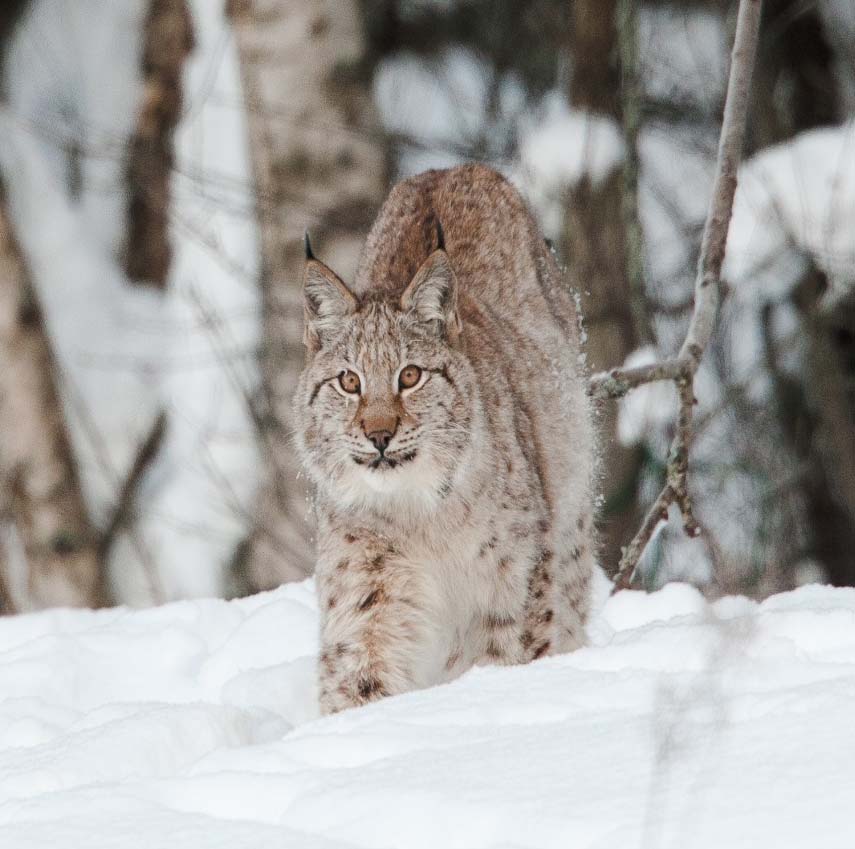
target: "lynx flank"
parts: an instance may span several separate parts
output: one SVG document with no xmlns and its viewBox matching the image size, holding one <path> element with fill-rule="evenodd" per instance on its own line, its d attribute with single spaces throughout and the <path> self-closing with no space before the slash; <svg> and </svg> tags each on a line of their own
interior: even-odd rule
<svg viewBox="0 0 855 849">
<path fill-rule="evenodd" d="M 472 165 L 445 171 L 432 171 L 402 182 L 393 189 L 368 238 L 354 284 L 347 285 L 308 252 L 304 275 L 306 364 L 296 396 L 299 452 L 317 491 L 318 529 L 317 581 L 322 619 L 320 702 L 325 713 L 454 678 L 476 663 L 517 664 L 582 645 L 592 569 L 592 429 L 579 358 L 576 312 L 556 266 L 519 194 L 500 176 L 484 166 Z"/>
</svg>

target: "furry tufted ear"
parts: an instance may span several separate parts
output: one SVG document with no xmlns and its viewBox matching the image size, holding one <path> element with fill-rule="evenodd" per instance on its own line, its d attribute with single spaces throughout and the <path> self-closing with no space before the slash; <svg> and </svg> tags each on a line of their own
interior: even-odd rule
<svg viewBox="0 0 855 849">
<path fill-rule="evenodd" d="M 337 275 L 323 263 L 314 258 L 309 258 L 305 264 L 303 278 L 304 306 L 304 343 L 310 353 L 314 353 L 321 348 L 325 340 L 335 333 L 343 319 L 355 312 L 357 305 L 356 299 Z"/>
<path fill-rule="evenodd" d="M 457 282 L 446 250 L 438 249 L 431 254 L 419 269 L 401 297 L 401 309 L 414 315 L 419 323 L 429 326 L 438 336 L 444 336 L 453 342 L 460 333 L 462 328 L 457 307 Z"/>
</svg>

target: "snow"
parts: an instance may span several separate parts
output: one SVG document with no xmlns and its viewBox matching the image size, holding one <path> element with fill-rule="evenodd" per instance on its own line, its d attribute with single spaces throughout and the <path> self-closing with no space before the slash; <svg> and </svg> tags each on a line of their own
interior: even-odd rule
<svg viewBox="0 0 855 849">
<path fill-rule="evenodd" d="M 532 106 L 518 77 L 508 73 L 494 80 L 495 68 L 471 50 L 450 47 L 434 58 L 424 58 L 403 52 L 382 60 L 374 76 L 373 95 L 385 130 L 402 140 L 397 153 L 399 175 L 408 176 L 430 168 L 449 167 L 472 158 L 483 159 L 508 175 L 531 203 L 547 236 L 558 239 L 567 189 L 586 177 L 596 184 L 609 175 L 623 161 L 624 149 L 620 128 L 612 118 L 569 107 L 562 92 L 553 89 Z M 491 87 L 497 82 L 496 106 L 490 109 Z M 508 147 L 518 147 L 512 161 L 508 156 Z"/>
<path fill-rule="evenodd" d="M 108 526 L 121 487 L 160 410 L 167 413 L 167 427 L 161 449 L 141 485 L 136 506 L 142 510 L 131 531 L 119 534 L 110 552 L 112 588 L 119 601 L 133 603 L 222 594 L 227 591 L 227 569 L 247 531 L 259 473 L 255 432 L 246 400 L 256 392 L 259 312 L 257 237 L 236 50 L 222 3 L 192 2 L 196 46 L 184 68 L 185 105 L 178 131 L 171 215 L 174 258 L 165 294 L 126 278 L 120 261 L 125 233 L 124 144 L 133 128 L 142 94 L 140 74 L 141 25 L 147 5 L 140 0 L 120 0 L 106 5 L 90 0 L 39 0 L 29 5 L 4 63 L 9 104 L 0 112 L 0 161 L 12 219 L 36 286 L 61 373 L 60 386 L 87 507 L 98 527 Z M 80 180 L 71 180 L 70 147 L 80 149 Z M 15 558 L 14 538 L 5 530 L 7 557 Z M 23 594 L 16 602 L 25 609 L 29 600 Z"/>
<path fill-rule="evenodd" d="M 723 104 L 727 77 L 728 35 L 723 15 L 703 9 L 685 9 L 657 6 L 640 6 L 638 18 L 638 34 L 640 61 L 639 77 L 643 83 L 647 96 L 658 101 L 702 108 L 707 113 L 711 113 Z"/>
<path fill-rule="evenodd" d="M 618 401 L 617 437 L 622 445 L 629 447 L 640 444 L 646 440 L 663 436 L 666 429 L 674 421 L 678 404 L 676 388 L 671 380 L 644 383 Z M 630 369 L 653 364 L 660 361 L 660 356 L 653 345 L 647 345 L 630 353 L 623 364 L 623 368 Z M 661 451 L 667 447 L 667 439 L 659 438 L 657 448 Z"/>
<path fill-rule="evenodd" d="M 451 167 L 470 158 L 479 149 L 479 158 L 489 160 L 499 152 L 492 148 L 501 147 L 501 142 L 525 104 L 525 92 L 514 74 L 508 74 L 499 79 L 494 115 L 488 108 L 490 90 L 495 72 L 488 63 L 469 48 L 447 48 L 435 57 L 424 58 L 405 51 L 382 60 L 374 73 L 373 96 L 385 131 L 401 138 L 397 167 L 400 177 L 406 177 L 431 168 Z"/>
<path fill-rule="evenodd" d="M 519 132 L 519 163 L 512 177 L 531 204 L 546 235 L 554 239 L 559 238 L 567 190 L 587 178 L 594 186 L 613 173 L 624 159 L 624 144 L 619 126 L 611 118 L 568 106 L 561 92 L 551 91 L 545 98 L 540 108 L 522 120 Z"/>
<path fill-rule="evenodd" d="M 248 847 L 524 849 L 647 846 L 851 849 L 855 835 L 848 809 L 855 744 L 850 715 L 855 689 L 855 590 L 810 586 L 757 603 L 737 596 L 709 603 L 689 585 L 671 584 L 653 595 L 625 591 L 609 599 L 591 625 L 592 646 L 569 655 L 543 659 L 523 668 L 477 668 L 451 684 L 386 700 L 328 718 L 317 718 L 314 680 L 318 616 L 311 581 L 245 599 L 184 601 L 149 610 L 49 611 L 0 621 L 0 846 L 122 848 L 177 844 L 186 847 Z"/>
<path fill-rule="evenodd" d="M 683 301 L 692 289 L 696 255 L 714 176 L 717 130 L 710 132 L 704 128 L 652 124 L 643 128 L 639 138 L 639 153 L 641 161 L 639 212 L 645 241 L 646 279 L 652 291 L 668 303 Z M 661 336 L 667 329 L 660 320 L 656 333 Z M 679 335 L 683 334 L 684 328 L 681 323 Z"/>
<path fill-rule="evenodd" d="M 855 284 L 855 122 L 841 126 L 805 132 L 791 140 L 762 151 L 741 167 L 723 274 L 734 284 L 737 295 L 747 300 L 778 300 L 788 293 L 804 272 L 807 257 L 827 274 L 831 287 L 830 298 Z"/>
</svg>

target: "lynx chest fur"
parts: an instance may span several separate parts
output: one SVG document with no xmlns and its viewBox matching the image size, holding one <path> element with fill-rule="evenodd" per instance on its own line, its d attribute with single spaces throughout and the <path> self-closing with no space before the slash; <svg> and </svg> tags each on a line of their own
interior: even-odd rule
<svg viewBox="0 0 855 849">
<path fill-rule="evenodd" d="M 317 583 L 322 617 L 322 649 L 319 669 L 321 710 L 331 712 L 388 695 L 447 681 L 477 663 L 523 663 L 546 654 L 564 652 L 582 645 L 593 562 L 592 493 L 593 437 L 579 356 L 575 307 L 553 259 L 519 195 L 502 177 L 481 165 L 424 173 L 394 187 L 367 240 L 355 281 L 347 283 L 311 255 L 304 272 L 306 365 L 297 391 L 298 450 L 317 491 L 318 541 Z"/>
</svg>

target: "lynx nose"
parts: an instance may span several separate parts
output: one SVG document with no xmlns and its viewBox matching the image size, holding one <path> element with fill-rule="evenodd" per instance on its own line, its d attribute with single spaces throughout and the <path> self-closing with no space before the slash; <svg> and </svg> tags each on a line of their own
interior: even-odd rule
<svg viewBox="0 0 855 849">
<path fill-rule="evenodd" d="M 366 434 L 367 437 L 373 444 L 378 451 L 383 454 L 388 446 L 393 436 L 393 432 L 386 430 L 377 430 Z"/>
<path fill-rule="evenodd" d="M 398 416 L 390 415 L 384 411 L 375 411 L 366 415 L 360 422 L 365 436 L 374 446 L 381 455 L 385 452 L 397 430 L 399 421 Z"/>
</svg>

